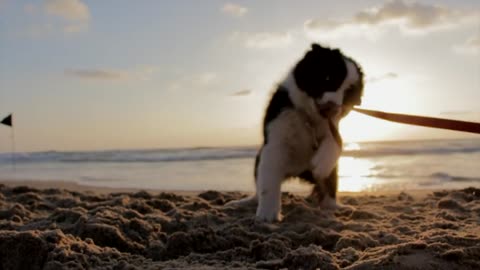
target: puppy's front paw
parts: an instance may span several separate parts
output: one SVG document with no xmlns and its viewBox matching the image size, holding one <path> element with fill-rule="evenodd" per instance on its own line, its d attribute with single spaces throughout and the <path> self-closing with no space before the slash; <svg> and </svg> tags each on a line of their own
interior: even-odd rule
<svg viewBox="0 0 480 270">
<path fill-rule="evenodd" d="M 281 221 L 283 217 L 282 216 L 280 212 L 280 209 L 277 208 L 277 209 L 265 207 L 260 207 L 260 205 L 257 209 L 256 216 L 256 220 L 259 221 L 266 222 L 270 222 Z"/>
<path fill-rule="evenodd" d="M 351 206 L 345 205 L 342 204 L 336 201 L 335 199 L 328 196 L 325 196 L 325 197 L 320 203 L 321 210 L 322 209 L 329 211 L 333 211 L 340 210 L 342 211 L 347 210 L 352 210 L 352 212 L 355 208 Z"/>
<path fill-rule="evenodd" d="M 335 199 L 327 195 L 323 199 L 320 203 L 320 207 L 321 209 L 334 211 L 338 209 L 339 205 L 337 203 Z"/>
<path fill-rule="evenodd" d="M 337 203 L 336 209 L 342 211 L 355 211 L 356 209 L 356 208 L 350 205 L 345 205 L 341 203 Z"/>
</svg>

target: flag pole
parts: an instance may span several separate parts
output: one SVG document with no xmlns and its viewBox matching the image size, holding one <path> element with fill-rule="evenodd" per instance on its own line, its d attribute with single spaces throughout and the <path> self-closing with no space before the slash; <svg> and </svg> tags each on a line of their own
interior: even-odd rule
<svg viewBox="0 0 480 270">
<path fill-rule="evenodd" d="M 16 173 L 16 161 L 15 156 L 16 152 L 15 141 L 15 135 L 14 128 L 13 124 L 11 128 L 12 146 L 12 152 L 11 157 L 12 161 L 12 165 L 14 173 L 15 175 Z"/>
<path fill-rule="evenodd" d="M 11 133 L 12 147 L 11 158 L 13 170 L 14 170 L 14 175 L 16 172 L 16 165 L 15 156 L 16 152 L 15 147 L 15 137 L 13 121 L 13 113 L 10 113 L 9 115 L 1 120 L 0 123 L 1 124 L 8 126 L 11 128 Z"/>
</svg>

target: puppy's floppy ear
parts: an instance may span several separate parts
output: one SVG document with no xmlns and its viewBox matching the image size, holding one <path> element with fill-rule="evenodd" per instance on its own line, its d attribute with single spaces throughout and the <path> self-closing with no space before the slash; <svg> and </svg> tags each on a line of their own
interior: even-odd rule
<svg viewBox="0 0 480 270">
<path fill-rule="evenodd" d="M 320 50 L 324 49 L 322 46 L 316 43 L 312 43 L 311 45 L 311 49 L 314 51 L 316 50 Z"/>
<path fill-rule="evenodd" d="M 309 53 L 313 53 L 315 55 L 341 55 L 341 53 L 339 49 L 332 49 L 328 47 L 325 47 L 321 45 L 316 43 L 312 43 L 311 45 L 311 49 L 309 52 Z"/>
</svg>

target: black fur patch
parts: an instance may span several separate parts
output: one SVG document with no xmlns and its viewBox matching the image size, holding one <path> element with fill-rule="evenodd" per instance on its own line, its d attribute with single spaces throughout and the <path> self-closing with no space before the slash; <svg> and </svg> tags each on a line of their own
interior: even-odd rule
<svg viewBox="0 0 480 270">
<path fill-rule="evenodd" d="M 361 105 L 361 101 L 363 93 L 364 84 L 363 79 L 363 73 L 359 65 L 352 59 L 348 57 L 345 57 L 354 64 L 356 68 L 360 78 L 357 83 L 356 83 L 352 85 L 345 91 L 345 95 L 343 101 L 343 105 L 347 106 L 352 107 L 356 105 Z"/>
<path fill-rule="evenodd" d="M 350 107 L 361 105 L 362 89 L 362 87 L 358 87 L 357 85 L 352 85 L 352 86 L 348 88 L 345 92 L 345 95 L 343 100 L 343 104 L 346 105 Z"/>
<path fill-rule="evenodd" d="M 312 172 L 313 171 L 307 170 L 298 175 L 297 177 L 304 181 L 305 181 L 312 184 L 316 184 L 315 178 L 314 177 Z"/>
<path fill-rule="evenodd" d="M 325 185 L 326 191 L 331 198 L 336 198 L 336 195 L 338 187 L 338 167 L 335 167 L 334 169 L 326 180 L 325 183 Z"/>
<path fill-rule="evenodd" d="M 263 148 L 262 146 L 257 153 L 255 160 L 254 171 L 255 182 L 256 182 L 258 174 L 258 167 L 260 160 L 261 152 Z"/>
<path fill-rule="evenodd" d="M 308 95 L 314 98 L 321 98 L 325 92 L 334 92 L 340 87 L 347 75 L 347 68 L 342 53 L 337 49 L 332 49 L 321 46 L 317 44 L 312 44 L 312 49 L 306 53 L 303 59 L 298 62 L 293 71 L 294 76 L 297 86 Z"/>
<path fill-rule="evenodd" d="M 323 201 L 324 197 L 328 194 L 331 198 L 336 198 L 336 196 L 338 185 L 338 171 L 336 166 L 326 179 L 322 179 L 322 180 L 314 183 L 314 187 L 310 196 L 311 196 L 317 199 L 319 203 Z"/>
<path fill-rule="evenodd" d="M 283 111 L 289 109 L 293 109 L 294 106 L 289 96 L 287 89 L 280 85 L 272 96 L 268 106 L 264 117 L 263 126 L 264 146 L 268 141 L 268 134 L 267 125 L 280 115 Z M 260 148 L 255 159 L 254 175 L 256 180 L 258 173 L 258 166 L 260 161 L 262 148 Z"/>
<path fill-rule="evenodd" d="M 263 126 L 264 144 L 267 144 L 268 136 L 267 125 L 277 117 L 281 114 L 280 113 L 287 109 L 292 109 L 294 106 L 289 96 L 287 89 L 281 86 L 280 85 L 273 95 L 268 105 L 264 119 Z"/>
</svg>

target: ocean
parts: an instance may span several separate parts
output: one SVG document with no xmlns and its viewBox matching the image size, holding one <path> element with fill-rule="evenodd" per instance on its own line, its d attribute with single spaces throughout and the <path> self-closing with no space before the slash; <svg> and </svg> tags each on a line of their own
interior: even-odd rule
<svg viewBox="0 0 480 270">
<path fill-rule="evenodd" d="M 56 151 L 21 153 L 15 153 L 15 167 L 12 163 L 12 155 L 8 153 L 0 153 L 0 180 L 60 181 L 75 182 L 82 185 L 118 188 L 131 188 L 192 191 L 197 190 L 254 191 L 253 166 L 257 147 L 229 147 L 223 148 L 154 149 L 140 150 L 117 150 L 78 152 L 62 152 Z M 339 161 L 339 191 L 384 191 L 422 189 L 462 188 L 470 186 L 480 187 L 480 139 L 474 140 L 444 140 L 346 143 L 342 157 Z M 281 190 L 299 192 L 310 190 L 308 185 L 293 178 L 283 186 Z"/>
</svg>

